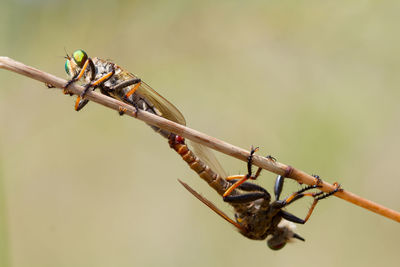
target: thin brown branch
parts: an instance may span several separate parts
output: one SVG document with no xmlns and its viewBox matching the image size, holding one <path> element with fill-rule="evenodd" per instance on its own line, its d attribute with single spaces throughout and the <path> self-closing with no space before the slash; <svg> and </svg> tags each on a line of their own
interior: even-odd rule
<svg viewBox="0 0 400 267">
<path fill-rule="evenodd" d="M 126 114 L 150 124 L 182 136 L 193 141 L 209 147 L 223 153 L 241 160 L 246 161 L 249 155 L 249 151 L 235 146 L 223 141 L 200 132 L 144 111 L 138 112 L 136 117 L 135 108 L 120 101 L 96 92 L 89 91 L 85 97 L 91 101 L 98 103 L 118 111 L 122 108 L 126 109 Z M 6 69 L 56 87 L 62 89 L 67 81 L 47 73 L 21 63 L 7 57 L 0 57 L 0 68 Z M 260 156 L 255 156 L 253 164 L 271 172 L 285 176 L 293 179 L 300 183 L 311 185 L 315 184 L 315 178 L 308 174 L 302 171 L 281 163 L 272 161 Z M 338 197 L 376 213 L 396 221 L 400 223 L 400 213 L 368 200 L 354 194 L 346 190 L 334 194 Z M 68 89 L 72 93 L 80 95 L 83 90 L 82 86 L 73 83 Z M 333 191 L 334 186 L 323 181 L 321 190 L 325 192 Z"/>
</svg>

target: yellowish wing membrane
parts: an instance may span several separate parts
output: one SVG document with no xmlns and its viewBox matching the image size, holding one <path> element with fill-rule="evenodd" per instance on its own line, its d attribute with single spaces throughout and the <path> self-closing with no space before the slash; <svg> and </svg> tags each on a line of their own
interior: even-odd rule
<svg viewBox="0 0 400 267">
<path fill-rule="evenodd" d="M 148 99 L 162 114 L 160 115 L 163 117 L 170 120 L 183 125 L 187 125 L 185 119 L 181 113 L 177 108 L 148 85 L 146 83 L 142 82 L 137 91 L 140 95 L 142 95 Z"/>
<path fill-rule="evenodd" d="M 215 172 L 221 176 L 221 177 L 226 179 L 227 175 L 220 163 L 211 149 L 205 146 L 195 142 L 191 141 L 190 140 L 190 145 L 195 155 L 201 159 L 208 166 Z"/>
</svg>

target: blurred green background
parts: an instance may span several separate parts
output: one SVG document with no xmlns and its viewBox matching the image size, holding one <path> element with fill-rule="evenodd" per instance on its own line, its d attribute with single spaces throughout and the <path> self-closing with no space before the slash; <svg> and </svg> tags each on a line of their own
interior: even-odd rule
<svg viewBox="0 0 400 267">
<path fill-rule="evenodd" d="M 282 162 L 319 175 L 329 182 L 338 181 L 348 190 L 399 211 L 400 171 L 397 167 L 400 147 L 400 115 L 399 98 L 400 38 L 398 32 L 400 3 L 395 1 L 118 1 L 101 3 L 97 1 L 3 0 L 0 4 L 0 53 L 64 78 L 64 48 L 70 53 L 82 47 L 90 56 L 110 59 L 139 76 L 180 109 L 191 127 L 244 148 L 256 145 L 261 147 L 260 154 L 271 154 Z M 298 227 L 298 233 L 308 241 L 290 244 L 280 251 L 270 251 L 264 242 L 247 240 L 182 188 L 175 179 L 181 178 L 230 213 L 230 208 L 168 147 L 167 142 L 141 122 L 92 103 L 79 113 L 73 110 L 74 99 L 32 80 L 1 69 L 0 74 L 0 266 L 24 267 L 71 266 L 301 266 L 398 266 L 400 229 L 399 224 L 336 198 L 321 202 L 306 225 Z M 245 163 L 219 154 L 219 158 L 229 174 L 246 173 Z M 289 209 L 301 217 L 312 201 L 307 198 Z M 257 182 L 271 190 L 275 175 L 264 172 Z M 290 180 L 284 193 L 289 193 L 299 187 Z"/>
</svg>

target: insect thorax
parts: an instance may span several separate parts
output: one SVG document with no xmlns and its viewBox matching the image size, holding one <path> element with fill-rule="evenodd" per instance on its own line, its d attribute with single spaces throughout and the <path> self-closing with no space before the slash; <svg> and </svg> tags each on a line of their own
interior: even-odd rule
<svg viewBox="0 0 400 267">
<path fill-rule="evenodd" d="M 277 226 L 281 220 L 281 216 L 277 215 L 280 210 L 272 210 L 268 203 L 263 200 L 252 202 L 249 206 L 241 208 L 235 208 L 236 213 L 235 214 L 236 221 L 242 225 L 246 230 L 241 232 L 245 236 L 251 239 L 258 240 L 264 240 L 268 235 L 273 234 Z"/>
<path fill-rule="evenodd" d="M 96 79 L 100 78 L 113 70 L 115 71 L 114 75 L 108 80 L 104 83 L 104 87 L 109 89 L 114 87 L 121 83 L 131 79 L 136 79 L 137 77 L 113 63 L 99 58 L 93 58 L 93 62 L 95 66 L 96 70 Z M 129 97 L 130 102 L 136 104 L 138 108 L 160 116 L 161 114 L 154 106 L 151 102 L 147 100 L 145 96 L 143 96 L 138 93 L 135 93 Z M 116 90 L 106 91 L 115 98 L 123 101 L 125 96 L 135 85 L 133 84 Z"/>
</svg>

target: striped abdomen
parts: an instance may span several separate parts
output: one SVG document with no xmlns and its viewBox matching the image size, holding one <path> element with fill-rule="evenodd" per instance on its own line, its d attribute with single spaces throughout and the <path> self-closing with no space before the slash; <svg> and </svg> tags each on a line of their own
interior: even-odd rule
<svg viewBox="0 0 400 267">
<path fill-rule="evenodd" d="M 192 169 L 204 180 L 215 190 L 222 196 L 225 192 L 230 186 L 231 184 L 218 174 L 215 172 L 193 153 L 184 142 L 182 137 L 182 141 L 178 141 L 176 140 L 178 136 L 172 135 L 169 139 L 170 146 L 175 150 L 190 167 Z M 238 194 L 234 190 L 232 193 L 233 195 Z"/>
</svg>

